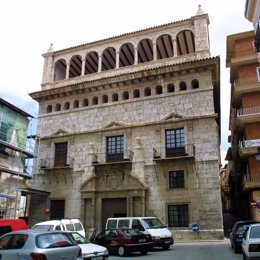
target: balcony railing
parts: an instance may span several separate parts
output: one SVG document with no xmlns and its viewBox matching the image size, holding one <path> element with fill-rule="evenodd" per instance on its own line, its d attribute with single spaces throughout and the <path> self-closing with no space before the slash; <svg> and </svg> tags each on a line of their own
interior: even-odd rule
<svg viewBox="0 0 260 260">
<path fill-rule="evenodd" d="M 129 150 L 126 150 L 122 153 L 109 154 L 103 153 L 96 153 L 92 161 L 93 164 L 102 164 L 117 163 L 128 162 L 132 162 L 133 156 L 133 152 Z"/>
<path fill-rule="evenodd" d="M 258 169 L 253 169 L 255 170 L 251 170 L 251 174 L 247 173 L 248 174 L 244 175 L 243 183 L 244 189 L 260 188 L 260 170 Z"/>
<path fill-rule="evenodd" d="M 49 168 L 73 168 L 74 158 L 67 156 L 66 160 L 65 160 L 62 162 L 56 162 L 55 158 L 49 158 L 41 159 L 40 162 L 40 168 L 42 169 Z"/>
<path fill-rule="evenodd" d="M 170 148 L 166 147 L 154 148 L 153 151 L 153 156 L 154 160 L 178 158 L 187 157 L 195 157 L 195 147 L 192 143 L 191 145 L 187 145 L 179 147 L 174 147 Z"/>
<path fill-rule="evenodd" d="M 250 49 L 238 51 L 235 51 L 231 53 L 231 57 L 234 58 L 240 58 L 248 56 L 251 56 L 256 54 L 256 50 L 254 48 L 250 48 Z"/>
<path fill-rule="evenodd" d="M 251 78 L 246 78 L 234 80 L 234 86 L 237 87 L 235 86 L 249 85 L 258 84 L 259 82 L 257 77 L 249 77 Z"/>
<path fill-rule="evenodd" d="M 260 106 L 258 107 L 246 108 L 238 109 L 237 112 L 237 116 L 250 115 L 256 114 L 260 114 Z"/>
</svg>

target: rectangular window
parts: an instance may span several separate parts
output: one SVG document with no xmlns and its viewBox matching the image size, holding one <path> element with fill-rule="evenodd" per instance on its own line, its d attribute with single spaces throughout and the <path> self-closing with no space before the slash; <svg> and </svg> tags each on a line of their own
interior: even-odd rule
<svg viewBox="0 0 260 260">
<path fill-rule="evenodd" d="M 107 137 L 107 161 L 118 161 L 123 160 L 124 156 L 124 136 L 122 135 L 120 136 Z"/>
<path fill-rule="evenodd" d="M 256 68 L 257 72 L 258 82 L 260 82 L 260 67 L 258 67 Z"/>
<path fill-rule="evenodd" d="M 168 205 L 168 223 L 169 227 L 188 227 L 189 225 L 189 219 L 188 204 L 185 204 L 181 205 Z"/>
<path fill-rule="evenodd" d="M 179 128 L 177 129 L 173 129 L 167 130 L 165 131 L 166 139 L 166 157 L 171 157 L 184 156 L 185 154 L 185 137 L 184 128 Z"/>
<path fill-rule="evenodd" d="M 184 188 L 184 171 L 182 170 L 178 171 L 170 171 L 169 174 L 169 188 Z"/>
<path fill-rule="evenodd" d="M 61 167 L 66 166 L 67 162 L 67 151 L 68 143 L 66 142 L 62 142 L 64 143 L 56 143 L 55 146 L 55 151 L 54 166 L 57 167 Z"/>
</svg>

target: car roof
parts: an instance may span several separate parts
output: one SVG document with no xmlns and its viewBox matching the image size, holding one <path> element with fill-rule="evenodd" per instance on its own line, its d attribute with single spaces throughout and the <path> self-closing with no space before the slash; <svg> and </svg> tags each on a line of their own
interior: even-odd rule
<svg viewBox="0 0 260 260">
<path fill-rule="evenodd" d="M 259 221 L 253 220 L 248 220 L 246 221 L 238 221 L 234 224 L 237 225 L 249 224 L 260 223 Z"/>
<path fill-rule="evenodd" d="M 256 223 L 254 224 L 249 225 L 252 227 L 260 227 L 260 223 Z"/>
<path fill-rule="evenodd" d="M 68 232 L 60 231 L 52 231 L 42 230 L 32 229 L 28 229 L 30 230 L 25 230 L 13 231 L 6 234 L 29 234 L 27 235 L 32 234 L 36 235 L 39 234 L 43 234 L 58 233 L 66 233 Z"/>
</svg>

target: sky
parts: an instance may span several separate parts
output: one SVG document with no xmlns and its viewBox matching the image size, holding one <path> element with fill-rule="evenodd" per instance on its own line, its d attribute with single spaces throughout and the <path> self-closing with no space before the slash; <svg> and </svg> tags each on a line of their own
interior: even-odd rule
<svg viewBox="0 0 260 260">
<path fill-rule="evenodd" d="M 209 26 L 211 57 L 220 56 L 221 62 L 221 147 L 221 158 L 222 164 L 226 163 L 224 159 L 228 148 L 229 122 L 230 89 L 229 76 L 229 70 L 226 66 L 226 36 L 241 32 L 253 30 L 253 26 L 244 16 L 244 9 L 246 0 L 220 0 L 214 1 L 206 0 L 106 0 L 9 0 L 0 3 L 0 96 L 2 98 L 35 117 L 31 122 L 31 131 L 34 132 L 38 113 L 38 103 L 31 98 L 28 94 L 40 90 L 41 86 L 43 67 L 43 59 L 42 54 L 46 53 L 52 43 L 55 51 L 91 42 L 164 24 L 187 19 L 196 14 L 199 4 L 203 11 L 209 15 L 210 22 Z"/>
</svg>

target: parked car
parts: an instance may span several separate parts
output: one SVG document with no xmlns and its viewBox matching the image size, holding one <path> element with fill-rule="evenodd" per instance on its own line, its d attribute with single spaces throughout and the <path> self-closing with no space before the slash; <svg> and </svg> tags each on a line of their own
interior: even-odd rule
<svg viewBox="0 0 260 260">
<path fill-rule="evenodd" d="M 174 240 L 171 231 L 156 217 L 120 217 L 116 218 L 108 218 L 106 224 L 106 229 L 115 228 L 132 228 L 137 229 L 143 233 L 146 234 L 150 234 L 152 238 L 154 247 L 161 247 L 166 250 L 170 248 L 170 246 L 174 244 Z"/>
<path fill-rule="evenodd" d="M 23 259 L 40 260 L 82 260 L 82 250 L 66 232 L 56 231 L 27 230 L 26 230 L 22 231 L 16 231 L 8 233 L 0 237 L 0 259 L 5 260 L 12 260 L 16 259 L 19 260 Z"/>
<path fill-rule="evenodd" d="M 28 226 L 24 219 L 0 219 L 0 236 L 1 236 L 9 232 L 21 230 L 27 230 L 28 228 Z"/>
<path fill-rule="evenodd" d="M 260 259 L 260 224 L 252 224 L 247 227 L 247 230 L 242 241 L 242 246 L 243 260 L 256 259 Z"/>
<path fill-rule="evenodd" d="M 69 235 L 71 235 L 74 241 L 79 245 L 82 250 L 82 252 L 83 260 L 93 259 L 93 260 L 97 259 L 102 260 L 108 260 L 109 258 L 109 254 L 107 248 L 104 247 L 96 244 L 90 243 L 86 238 L 82 236 L 77 232 L 69 232 Z"/>
<path fill-rule="evenodd" d="M 248 226 L 251 224 L 260 223 L 257 221 L 253 221 L 249 220 L 251 221 L 241 221 L 235 222 L 235 223 L 230 234 L 230 238 L 231 248 L 233 248 L 234 252 L 237 253 L 241 251 L 241 246 L 243 237 Z"/>
<path fill-rule="evenodd" d="M 72 231 L 76 231 L 85 237 L 85 231 L 82 222 L 78 219 L 62 219 L 60 220 L 51 220 L 38 223 L 33 226 L 32 229 L 49 230 L 53 230 L 68 231 L 68 232 Z"/>
<path fill-rule="evenodd" d="M 99 245 L 106 247 L 111 254 L 116 253 L 120 256 L 126 255 L 132 252 L 139 252 L 143 255 L 147 254 L 147 253 L 151 248 L 153 244 L 152 239 L 150 235 L 146 235 L 138 230 L 134 229 L 123 228 L 121 229 L 108 229 L 104 231 L 99 234 L 94 238 L 94 242 Z"/>
</svg>

